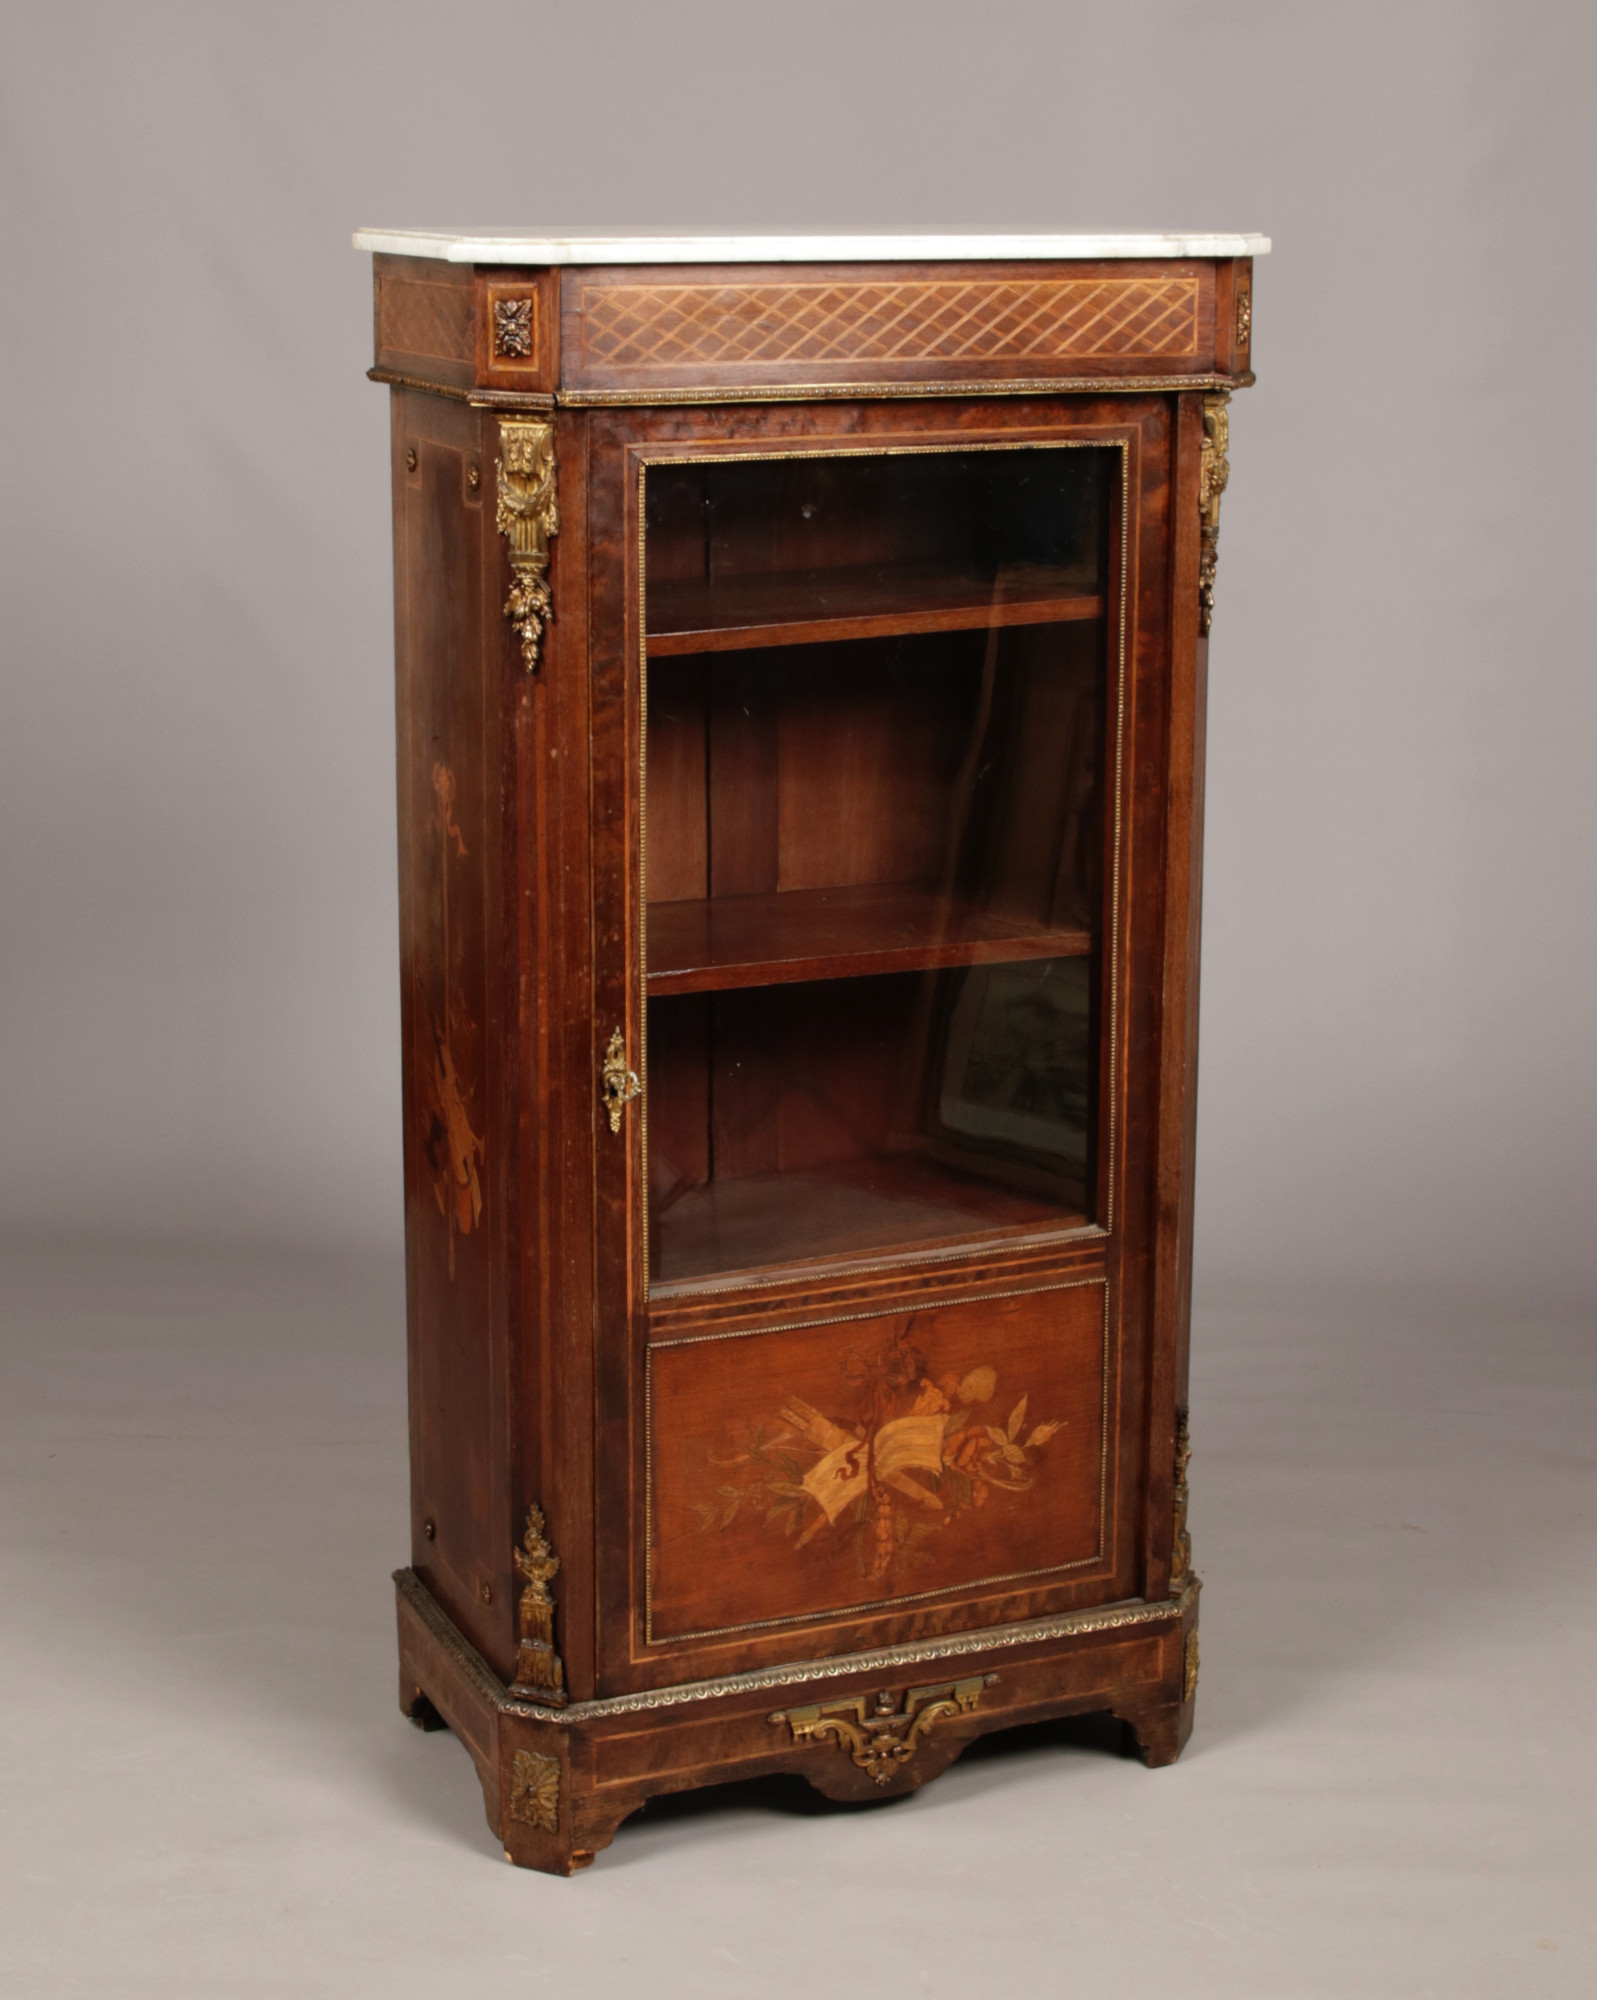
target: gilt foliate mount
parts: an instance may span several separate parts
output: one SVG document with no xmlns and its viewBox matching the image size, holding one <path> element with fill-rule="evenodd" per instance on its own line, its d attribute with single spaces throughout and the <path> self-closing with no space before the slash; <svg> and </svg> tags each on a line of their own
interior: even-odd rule
<svg viewBox="0 0 1597 2000">
<path fill-rule="evenodd" d="M 891 1690 L 881 1690 L 870 1704 L 862 1695 L 774 1712 L 769 1719 L 772 1726 L 788 1725 L 794 1743 L 832 1743 L 879 1786 L 885 1787 L 911 1762 L 922 1740 L 930 1735 L 940 1723 L 973 1714 L 984 1690 L 998 1680 L 997 1673 L 986 1673 L 941 1686 L 910 1689 L 901 1703 Z"/>
<path fill-rule="evenodd" d="M 524 669 L 531 675 L 538 671 L 545 633 L 554 613 L 549 583 L 550 539 L 559 529 L 553 425 L 547 422 L 505 419 L 499 424 L 501 455 L 497 463 L 497 531 L 508 539 L 512 580 L 504 611 L 519 641 Z"/>
<path fill-rule="evenodd" d="M 1199 627 L 1201 635 L 1209 635 L 1213 617 L 1221 498 L 1229 481 L 1229 395 L 1223 392 L 1206 396 L 1203 402 L 1203 435 L 1200 458 L 1199 491 L 1200 526 Z"/>
<path fill-rule="evenodd" d="M 545 1532 L 545 1520 L 541 1507 L 534 1503 L 529 1507 L 522 1549 L 514 1551 L 514 1567 L 525 1582 L 518 1610 L 519 1637 L 516 1676 L 510 1692 L 520 1698 L 561 1706 L 567 1702 L 563 1665 L 554 1645 L 554 1605 L 548 1586 L 561 1567 L 560 1558 L 554 1554 Z"/>
</svg>

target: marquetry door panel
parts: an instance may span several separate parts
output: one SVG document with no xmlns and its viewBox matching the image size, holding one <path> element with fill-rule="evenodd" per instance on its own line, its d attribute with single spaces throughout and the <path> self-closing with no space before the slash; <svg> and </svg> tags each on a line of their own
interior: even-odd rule
<svg viewBox="0 0 1597 2000">
<path fill-rule="evenodd" d="M 1101 1565 L 1109 1540 L 1107 1512 L 1111 1461 L 1108 1298 L 1104 1280 L 1080 1280 L 1058 1290 L 886 1314 L 837 1324 L 702 1337 L 652 1347 L 648 1356 L 650 1554 L 646 1622 L 650 1642 L 719 1637 L 863 1611 L 897 1612 L 946 1592 L 1057 1581 Z"/>
</svg>

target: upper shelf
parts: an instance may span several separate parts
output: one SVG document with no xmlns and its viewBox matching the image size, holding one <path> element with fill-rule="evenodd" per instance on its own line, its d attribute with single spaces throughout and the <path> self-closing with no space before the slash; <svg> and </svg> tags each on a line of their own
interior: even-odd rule
<svg viewBox="0 0 1597 2000">
<path fill-rule="evenodd" d="M 1092 949 L 1091 933 L 1078 928 L 1053 927 L 986 909 L 923 885 L 869 884 L 738 897 L 650 904 L 646 912 L 647 990 L 651 997 L 895 972 L 1084 955 Z"/>
<path fill-rule="evenodd" d="M 1255 234 L 1068 233 L 1064 234 L 674 235 L 583 236 L 579 235 L 518 235 L 402 229 L 361 228 L 352 237 L 357 250 L 471 264 L 549 267 L 684 264 L 882 262 L 1009 260 L 1072 260 L 1251 257 L 1269 253 L 1270 238 Z"/>
<path fill-rule="evenodd" d="M 1007 571 L 999 582 L 937 568 L 886 566 L 760 574 L 719 579 L 647 582 L 648 655 L 652 657 L 1005 626 L 1089 620 L 1103 615 L 1105 600 L 1052 570 Z"/>
</svg>

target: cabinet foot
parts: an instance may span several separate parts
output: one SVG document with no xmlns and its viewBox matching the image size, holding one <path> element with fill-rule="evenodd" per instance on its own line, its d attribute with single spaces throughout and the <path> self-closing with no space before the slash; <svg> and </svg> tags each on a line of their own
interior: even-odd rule
<svg viewBox="0 0 1597 2000">
<path fill-rule="evenodd" d="M 411 1685 L 402 1675 L 400 1690 L 400 1710 L 414 1726 L 428 1733 L 447 1729 L 448 1725 L 419 1686 Z"/>
<path fill-rule="evenodd" d="M 1151 1768 L 1167 1767 L 1177 1761 L 1191 1733 L 1193 1717 L 1193 1703 L 1187 1701 L 1133 1709 L 1115 1711 L 1131 1734 L 1137 1752 L 1144 1764 Z"/>
</svg>

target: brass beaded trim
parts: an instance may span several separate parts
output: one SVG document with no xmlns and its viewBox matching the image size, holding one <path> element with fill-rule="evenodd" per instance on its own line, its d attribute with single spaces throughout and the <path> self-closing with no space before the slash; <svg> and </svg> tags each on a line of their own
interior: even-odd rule
<svg viewBox="0 0 1597 2000">
<path fill-rule="evenodd" d="M 1253 385 L 1256 378 L 1250 370 L 1238 375 L 1208 373 L 1187 375 L 1027 378 L 1008 380 L 921 381 L 774 385 L 713 385 L 643 390 L 570 389 L 555 391 L 558 404 L 569 408 L 851 400 L 1010 397 L 1041 397 L 1092 394 L 1132 394 L 1234 389 Z"/>
<path fill-rule="evenodd" d="M 815 1681 L 833 1680 L 932 1661 L 986 1653 L 1100 1632 L 1182 1619 L 1197 1598 L 1202 1583 L 1195 1576 L 1179 1597 L 1161 1601 L 1131 1599 L 1006 1626 L 979 1628 L 940 1639 L 775 1666 L 767 1669 L 585 1701 L 558 1708 L 517 1701 L 440 1608 L 412 1569 L 393 1573 L 399 1594 L 417 1615 L 463 1677 L 501 1713 L 562 1726 Z"/>
<path fill-rule="evenodd" d="M 767 385 L 738 387 L 716 386 L 644 391 L 566 390 L 540 392 L 445 384 L 374 366 L 366 371 L 368 380 L 466 402 L 473 407 L 510 412 L 573 408 L 633 407 L 900 399 L 1048 397 L 1234 390 L 1255 385 L 1256 377 L 1251 370 L 1237 375 L 1143 376 L 992 381 Z"/>
</svg>

